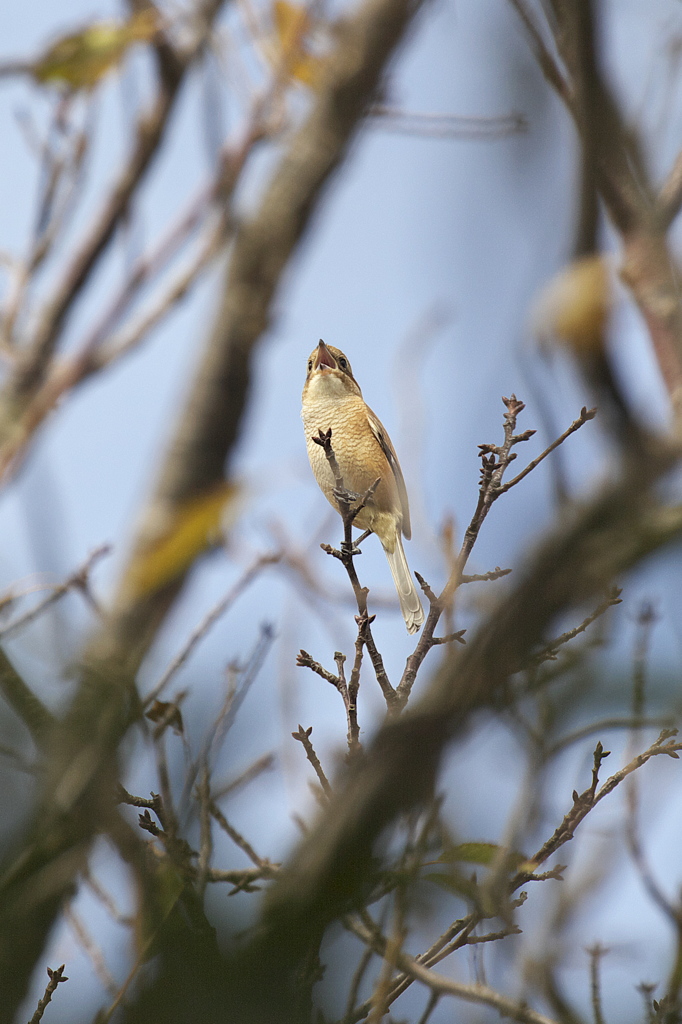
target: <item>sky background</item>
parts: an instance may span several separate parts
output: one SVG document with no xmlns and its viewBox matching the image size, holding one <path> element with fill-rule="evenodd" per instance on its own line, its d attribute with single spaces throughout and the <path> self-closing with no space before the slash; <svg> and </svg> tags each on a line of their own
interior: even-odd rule
<svg viewBox="0 0 682 1024">
<path fill-rule="evenodd" d="M 317 545 L 338 539 L 339 526 L 309 472 L 299 411 L 306 359 L 319 338 L 346 351 L 366 399 L 384 421 L 399 454 L 410 494 L 413 528 L 407 559 L 436 589 L 446 578 L 438 534 L 450 515 L 459 540 L 476 504 L 478 443 L 501 440 L 502 396 L 514 393 L 528 403 L 519 428 L 541 427 L 538 397 L 549 403 L 560 431 L 590 402 L 567 359 L 538 360 L 526 325 L 533 298 L 570 254 L 575 145 L 571 125 L 534 64 L 517 18 L 504 0 L 436 0 L 424 9 L 389 78 L 388 101 L 405 110 L 482 117 L 521 113 L 529 129 L 507 138 L 415 138 L 374 122 L 365 127 L 330 191 L 280 292 L 274 323 L 257 351 L 251 402 L 233 467 L 245 484 L 244 510 L 226 549 L 201 561 L 143 669 L 143 685 L 151 687 L 187 635 L 257 554 L 287 539 L 337 595 L 347 584 Z M 141 503 L 148 493 L 215 310 L 219 266 L 137 352 L 78 390 L 46 423 L 18 479 L 0 495 L 0 584 L 66 577 L 98 545 L 111 541 L 114 553 L 94 573 L 95 591 L 105 602 L 123 562 Z M 311 599 L 290 574 L 272 568 L 210 633 L 174 683 L 190 692 L 183 707 L 191 742 L 197 746 L 223 700 L 225 663 L 248 658 L 266 621 L 276 637 L 229 740 L 221 775 L 229 779 L 260 754 L 274 750 L 279 765 L 231 802 L 230 816 L 264 856 L 279 860 L 298 838 L 293 813 L 312 814 L 308 766 L 289 733 L 299 724 L 313 725 L 316 749 L 331 766 L 346 737 L 341 701 L 331 687 L 293 664 L 301 646 L 331 668 L 333 650 L 352 650 L 354 626 L 349 606 Z M 586 825 L 587 840 L 570 850 L 569 886 L 599 857 L 622 860 L 599 899 L 570 961 L 566 984 L 579 1005 L 588 1007 L 589 986 L 583 945 L 598 939 L 615 949 L 605 969 L 605 1011 L 614 1020 L 638 1019 L 636 982 L 666 977 L 668 934 L 612 838 L 624 805 L 616 798 Z M 682 7 L 677 0 L 615 0 L 603 5 L 604 60 L 628 115 L 642 127 L 651 167 L 662 178 L 682 141 L 677 58 L 682 32 Z M 160 159 L 147 179 L 128 234 L 102 268 L 68 329 L 66 345 L 77 343 L 134 254 L 151 241 L 210 172 L 216 134 L 234 130 L 236 111 L 211 99 L 225 87 L 215 67 L 212 75 L 190 77 Z M 472 737 L 453 753 L 446 775 L 448 809 L 464 837 L 498 839 L 524 773 L 520 749 L 508 728 L 483 720 Z M 53 100 L 24 80 L 0 82 L 0 250 L 22 255 L 34 220 L 38 166 L 21 126 L 28 113 L 44 129 Z M 623 626 L 603 684 L 604 707 L 615 707 L 632 640 L 632 620 L 643 596 L 655 601 L 661 617 L 653 648 L 661 701 L 680 658 L 679 552 L 668 552 L 629 579 L 624 604 L 612 618 Z M 84 605 L 76 594 L 9 644 L 8 651 L 51 707 L 61 707 L 69 692 L 69 670 L 91 623 Z M 516 565 L 554 514 L 551 471 L 544 466 L 495 506 L 474 553 L 472 571 Z M 98 92 L 96 138 L 75 239 L 122 154 L 134 109 L 150 83 L 148 59 L 139 53 Z M 36 55 L 51 39 L 92 19 L 120 16 L 120 5 L 96 0 L 31 1 L 0 6 L 1 59 Z M 673 892 L 679 881 L 680 772 L 673 761 L 645 768 L 652 861 Z M 666 422 L 665 398 L 637 316 L 622 296 L 614 331 L 627 390 L 638 409 L 654 423 Z M 52 1021 L 88 1020 L 102 991 L 71 930 L 60 927 L 44 962 L 66 962 L 69 978 L 50 1010 Z M 567 443 L 562 455 L 573 493 L 587 492 L 610 471 L 609 452 L 594 422 Z M 589 765 L 589 745 L 568 752 L 548 783 L 547 821 L 558 821 Z M 376 619 L 376 637 L 390 676 L 397 676 L 412 645 L 394 603 Z M 126 974 L 123 929 L 111 925 L 96 901 L 86 897 L 76 905 L 100 941 L 117 980 Z M 374 594 L 392 598 L 390 576 L 379 544 L 365 544 L 359 572 Z M 31 782 L 14 773 L 0 798 L 7 831 L 16 828 Z M 368 675 L 361 690 L 360 717 L 366 738 L 381 720 L 381 696 Z M 126 881 L 103 843 L 95 853 L 94 868 L 125 903 Z M 255 160 L 239 203 L 251 209 L 273 164 L 267 155 Z M 137 793 L 150 789 L 151 766 L 131 742 L 127 784 Z M 547 941 L 539 910 L 530 899 L 524 948 L 540 950 Z M 237 896 L 229 906 L 235 921 L 248 922 L 254 898 Z M 482 589 L 462 598 L 462 624 L 472 624 Z M 550 441 L 541 429 L 519 457 L 533 457 Z M 330 956 L 343 959 L 344 938 L 330 936 Z M 42 967 L 23 1017 L 45 987 Z M 433 1021 L 451 1020 L 452 1006 L 442 1006 Z M 462 1010 L 462 1019 L 487 1020 L 483 1012 Z M 622 755 L 624 739 L 615 737 L 612 761 Z M 334 968 L 324 983 L 334 998 Z M 224 893 L 211 894 L 217 916 Z M 402 1015 L 419 1014 L 417 997 Z"/>
</svg>

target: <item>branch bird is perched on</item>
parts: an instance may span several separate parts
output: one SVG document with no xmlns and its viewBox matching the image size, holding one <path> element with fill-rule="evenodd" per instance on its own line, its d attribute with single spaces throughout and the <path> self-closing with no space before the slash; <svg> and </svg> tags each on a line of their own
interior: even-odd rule
<svg viewBox="0 0 682 1024">
<path fill-rule="evenodd" d="M 310 463 L 317 482 L 328 501 L 339 511 L 339 505 L 334 495 L 335 481 L 324 451 L 312 438 L 320 431 L 332 430 L 332 444 L 345 487 L 361 496 L 380 478 L 377 489 L 355 519 L 354 524 L 377 535 L 385 551 L 398 594 L 402 613 L 409 633 L 415 633 L 424 621 L 424 611 L 404 554 L 401 533 L 409 540 L 411 533 L 408 499 L 403 477 L 396 454 L 387 432 L 376 415 L 365 403 L 346 356 L 339 350 L 320 341 L 308 359 L 306 380 L 303 391 L 302 412 Z"/>
</svg>

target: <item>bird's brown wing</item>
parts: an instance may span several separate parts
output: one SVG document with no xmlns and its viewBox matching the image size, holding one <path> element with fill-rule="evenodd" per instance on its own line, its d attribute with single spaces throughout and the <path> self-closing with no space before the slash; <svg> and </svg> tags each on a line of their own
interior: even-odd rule
<svg viewBox="0 0 682 1024">
<path fill-rule="evenodd" d="M 402 513 L 402 532 L 407 539 L 411 539 L 411 528 L 408 498 L 404 479 L 399 462 L 388 433 L 375 413 L 367 406 L 369 424 L 383 451 L 392 469 L 397 487 Z"/>
</svg>

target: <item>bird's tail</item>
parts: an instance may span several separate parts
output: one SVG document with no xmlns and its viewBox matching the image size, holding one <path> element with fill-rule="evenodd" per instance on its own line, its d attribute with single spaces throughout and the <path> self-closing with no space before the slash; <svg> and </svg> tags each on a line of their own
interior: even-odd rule
<svg viewBox="0 0 682 1024">
<path fill-rule="evenodd" d="M 415 633 L 424 622 L 424 613 L 418 592 L 410 572 L 404 551 L 401 536 L 397 531 L 395 547 L 393 551 L 384 548 L 388 561 L 399 598 L 401 610 L 409 633 Z"/>
</svg>

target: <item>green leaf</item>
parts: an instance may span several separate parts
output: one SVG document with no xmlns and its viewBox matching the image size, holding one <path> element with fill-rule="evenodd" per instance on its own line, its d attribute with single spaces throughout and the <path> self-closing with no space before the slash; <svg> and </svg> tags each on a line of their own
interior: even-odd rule
<svg viewBox="0 0 682 1024">
<path fill-rule="evenodd" d="M 459 844 L 446 844 L 440 857 L 431 863 L 469 863 L 489 867 L 499 856 L 504 855 L 508 867 L 518 869 L 526 860 L 525 856 L 517 851 L 509 851 L 497 844 L 483 841 L 476 841 Z"/>
<path fill-rule="evenodd" d="M 478 906 L 480 905 L 480 894 L 477 885 L 471 880 L 456 872 L 447 873 L 431 872 L 423 876 L 425 880 L 430 882 L 451 894 L 467 900 Z"/>
<path fill-rule="evenodd" d="M 501 848 L 496 844 L 487 842 L 467 842 L 460 844 L 447 846 L 435 863 L 455 863 L 462 862 L 488 866 L 492 863 L 499 853 Z"/>
</svg>

